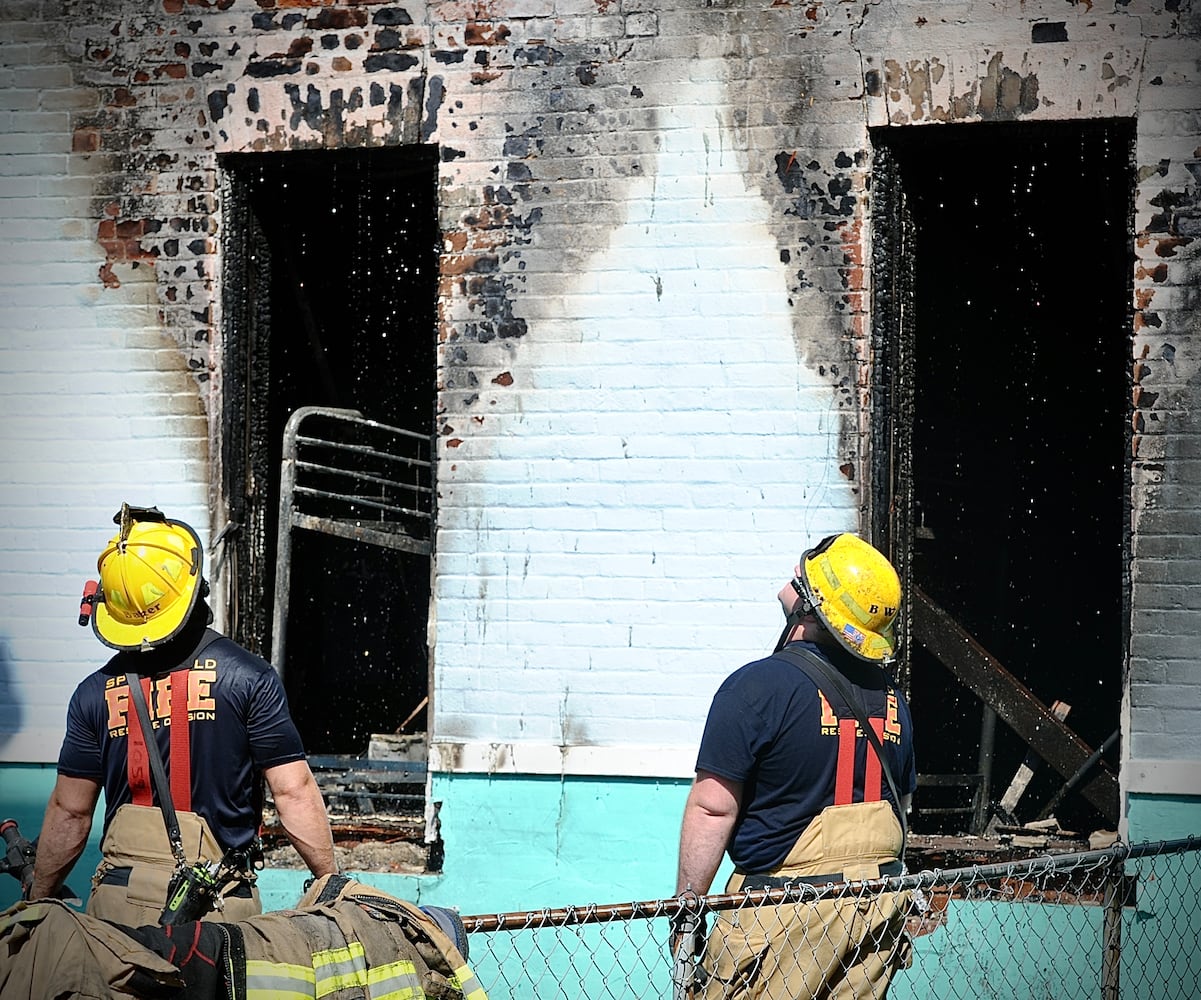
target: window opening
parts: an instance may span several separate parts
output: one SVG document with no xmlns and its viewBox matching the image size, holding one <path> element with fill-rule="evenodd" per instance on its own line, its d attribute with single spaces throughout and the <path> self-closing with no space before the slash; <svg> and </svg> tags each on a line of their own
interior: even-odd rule
<svg viewBox="0 0 1201 1000">
<path fill-rule="evenodd" d="M 436 148 L 405 147 L 222 156 L 225 193 L 223 487 L 233 527 L 225 544 L 232 635 L 260 655 L 271 657 L 279 618 L 281 670 L 291 709 L 334 814 L 421 817 L 424 809 L 424 736 L 431 692 L 427 631 L 431 578 L 432 448 L 435 407 L 436 307 L 439 236 L 436 211 Z M 335 438 L 333 446 L 301 445 L 292 467 L 307 506 L 296 505 L 290 489 L 284 507 L 300 517 L 280 546 L 281 470 L 289 419 L 308 414 L 298 433 L 302 439 Z M 339 478 L 334 453 L 348 460 L 357 481 Z M 399 533 L 422 544 L 385 544 Z M 277 594 L 277 567 L 282 557 L 284 589 Z M 413 488 L 401 502 L 396 483 Z M 330 499 L 342 490 L 353 495 L 350 501 Z M 320 530 L 333 523 L 347 530 Z"/>
<path fill-rule="evenodd" d="M 1061 833 L 1116 829 L 1117 800 L 1114 764 L 1128 633 L 1129 437 L 1132 275 L 1133 123 L 1126 120 L 1079 122 L 947 125 L 872 130 L 877 166 L 873 179 L 874 298 L 873 534 L 895 555 L 907 588 L 908 611 L 901 676 L 913 702 L 920 783 L 915 802 L 915 833 L 982 833 L 1047 819 L 1050 806 Z M 1033 764 L 1013 811 L 1012 784 Z"/>
</svg>

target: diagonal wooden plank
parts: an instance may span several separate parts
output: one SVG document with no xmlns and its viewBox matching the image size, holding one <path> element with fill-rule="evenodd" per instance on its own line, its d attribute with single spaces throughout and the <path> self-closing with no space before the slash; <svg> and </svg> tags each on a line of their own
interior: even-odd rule
<svg viewBox="0 0 1201 1000">
<path fill-rule="evenodd" d="M 1071 778 L 1090 757 L 1093 751 L 990 654 L 953 618 L 918 588 L 914 588 L 911 606 L 913 634 L 918 641 L 978 697 L 996 711 L 998 716 L 1045 762 L 1066 778 Z M 1080 786 L 1080 792 L 1110 823 L 1117 824 L 1119 785 L 1115 776 L 1101 761 L 1092 776 Z"/>
</svg>

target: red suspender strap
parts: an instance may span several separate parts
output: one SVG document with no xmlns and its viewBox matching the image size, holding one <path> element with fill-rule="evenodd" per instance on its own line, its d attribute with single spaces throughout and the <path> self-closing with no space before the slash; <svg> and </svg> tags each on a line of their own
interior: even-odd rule
<svg viewBox="0 0 1201 1000">
<path fill-rule="evenodd" d="M 171 718 L 170 735 L 170 779 L 172 800 L 177 810 L 191 811 L 191 790 L 190 735 L 188 723 L 188 670 L 179 670 L 170 675 L 170 703 Z M 127 773 L 133 805 L 153 806 L 148 747 L 137 713 L 129 709 L 127 713 L 128 736 L 127 749 Z M 142 677 L 141 683 L 148 707 L 156 702 L 151 701 L 151 679 Z"/>
<path fill-rule="evenodd" d="M 170 779 L 172 800 L 177 810 L 191 812 L 191 787 L 190 734 L 188 718 L 189 683 L 190 669 L 182 669 L 171 673 Z"/>
<path fill-rule="evenodd" d="M 131 700 L 127 704 L 127 773 L 133 805 L 149 806 L 153 804 L 149 759 L 145 735 L 142 730 L 139 718 L 133 707 Z M 150 703 L 150 680 L 145 678 L 140 682 L 148 704 Z"/>
<path fill-rule="evenodd" d="M 854 803 L 855 781 L 855 765 L 858 724 L 855 719 L 839 719 L 839 740 L 835 779 L 834 806 Z M 866 750 L 866 768 L 864 776 L 863 802 L 879 801 L 882 796 L 882 765 L 876 752 L 869 740 Z M 884 720 L 880 718 L 868 718 L 869 723 L 882 740 Z"/>
<path fill-rule="evenodd" d="M 853 803 L 856 735 L 858 727 L 857 722 L 853 719 L 839 719 L 839 739 L 834 800 L 834 806 Z"/>
</svg>

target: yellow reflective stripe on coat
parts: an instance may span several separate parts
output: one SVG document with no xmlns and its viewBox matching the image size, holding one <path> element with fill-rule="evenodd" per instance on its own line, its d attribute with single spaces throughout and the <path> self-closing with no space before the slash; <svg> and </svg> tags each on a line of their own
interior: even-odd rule
<svg viewBox="0 0 1201 1000">
<path fill-rule="evenodd" d="M 316 976 L 311 966 L 247 959 L 246 964 L 246 1000 L 316 1000 Z"/>
<path fill-rule="evenodd" d="M 16 909 L 0 920 L 0 933 L 8 931 L 13 925 L 39 922 L 46 917 L 47 904 L 38 902 L 23 902 L 18 903 Z"/>
<path fill-rule="evenodd" d="M 325 950 L 313 953 L 312 960 L 316 984 L 316 998 L 325 997 L 342 989 L 361 988 L 367 985 L 367 964 L 363 944 L 354 940 L 345 947 Z"/>
<path fill-rule="evenodd" d="M 373 967 L 368 972 L 368 996 L 373 1000 L 423 1000 L 426 996 L 414 964 L 410 961 L 400 960 L 395 962 Z"/>
<path fill-rule="evenodd" d="M 469 967 L 465 965 L 455 970 L 452 980 L 452 985 L 458 986 L 464 996 L 464 1000 L 487 1000 L 486 993 Z"/>
<path fill-rule="evenodd" d="M 247 960 L 247 1000 L 320 1000 L 344 990 L 366 991 L 371 1000 L 424 1000 L 425 995 L 413 962 L 401 960 L 368 969 L 363 946 L 358 942 L 351 942 L 348 946 L 314 953 L 311 967 L 285 963 L 275 963 L 258 960 Z M 482 995 L 475 1000 L 486 1000 Z"/>
</svg>

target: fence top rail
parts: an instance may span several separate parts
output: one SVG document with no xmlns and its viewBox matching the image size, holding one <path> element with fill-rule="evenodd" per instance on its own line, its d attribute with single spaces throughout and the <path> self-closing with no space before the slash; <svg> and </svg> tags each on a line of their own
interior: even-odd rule
<svg viewBox="0 0 1201 1000">
<path fill-rule="evenodd" d="M 805 883 L 719 895 L 700 896 L 689 892 L 673 898 L 612 904 L 594 904 L 460 917 L 467 932 L 512 931 L 674 916 L 679 913 L 725 910 L 752 905 L 775 905 L 801 901 L 812 902 L 841 895 L 926 889 L 965 880 L 977 881 L 1047 873 L 1084 867 L 1098 870 L 1127 860 L 1201 850 L 1201 834 L 1179 839 L 1128 845 L 1119 842 L 1103 850 L 1057 855 L 1047 855 L 1026 860 L 951 869 L 938 869 L 877 879 L 816 885 Z"/>
</svg>

